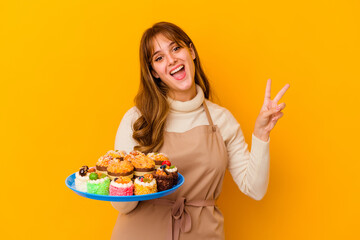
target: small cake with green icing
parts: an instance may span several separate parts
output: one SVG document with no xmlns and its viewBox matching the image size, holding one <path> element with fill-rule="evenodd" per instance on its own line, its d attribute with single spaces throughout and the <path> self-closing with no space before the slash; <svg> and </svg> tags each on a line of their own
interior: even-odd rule
<svg viewBox="0 0 360 240">
<path fill-rule="evenodd" d="M 133 178 L 134 166 L 128 161 L 126 161 L 116 162 L 115 161 L 110 163 L 107 169 L 107 173 L 110 179 L 112 180 L 116 178 L 121 176 L 128 177 L 131 179 Z"/>
<path fill-rule="evenodd" d="M 155 179 L 154 179 L 152 174 L 146 174 L 143 176 L 141 176 L 135 179 L 134 186 L 134 194 L 137 195 L 141 195 L 155 193 L 157 192 L 157 184 Z"/>
<path fill-rule="evenodd" d="M 108 195 L 109 193 L 109 189 L 110 181 L 109 177 L 106 176 L 106 174 L 93 172 L 94 173 L 90 173 L 89 177 L 89 181 L 87 183 L 87 192 L 89 193 L 103 195 Z"/>
<path fill-rule="evenodd" d="M 152 152 L 153 153 L 148 153 L 147 156 L 154 160 L 155 164 L 155 169 L 159 168 L 162 165 L 163 161 L 167 161 L 169 160 L 166 154 L 162 153 Z"/>
</svg>

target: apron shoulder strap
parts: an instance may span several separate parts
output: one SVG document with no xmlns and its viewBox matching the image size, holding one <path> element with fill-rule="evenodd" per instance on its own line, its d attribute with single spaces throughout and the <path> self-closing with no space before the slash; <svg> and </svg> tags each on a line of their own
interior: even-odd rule
<svg viewBox="0 0 360 240">
<path fill-rule="evenodd" d="M 214 124 L 213 123 L 210 113 L 206 104 L 205 99 L 203 103 L 203 104 L 206 115 L 210 125 L 212 128 L 213 132 L 217 131 L 216 130 L 216 128 Z"/>
</svg>

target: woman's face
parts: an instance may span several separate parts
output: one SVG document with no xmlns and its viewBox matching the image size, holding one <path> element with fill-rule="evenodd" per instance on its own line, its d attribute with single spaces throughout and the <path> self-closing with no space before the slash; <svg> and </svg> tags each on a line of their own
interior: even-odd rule
<svg viewBox="0 0 360 240">
<path fill-rule="evenodd" d="M 155 78 L 160 78 L 168 87 L 169 89 L 168 96 L 176 100 L 185 101 L 192 99 L 196 94 L 196 90 L 194 78 L 195 74 L 195 66 L 193 61 L 196 57 L 194 51 L 191 46 L 189 48 L 178 45 L 165 37 L 162 34 L 156 35 L 153 40 L 154 52 L 151 61 L 153 70 L 152 73 Z"/>
</svg>

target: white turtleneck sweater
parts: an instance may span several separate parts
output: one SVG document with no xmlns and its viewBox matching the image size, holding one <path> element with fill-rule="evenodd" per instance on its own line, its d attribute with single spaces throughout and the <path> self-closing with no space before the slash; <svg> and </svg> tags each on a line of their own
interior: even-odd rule
<svg viewBox="0 0 360 240">
<path fill-rule="evenodd" d="M 229 160 L 228 165 L 228 169 L 239 188 L 243 193 L 256 200 L 261 200 L 266 193 L 269 179 L 269 163 L 270 159 L 269 150 L 270 137 L 266 143 L 252 134 L 252 141 L 251 152 L 249 152 L 247 144 L 239 124 L 230 112 L 226 109 L 216 104 L 206 100 L 207 105 L 212 119 L 215 125 L 219 127 L 221 135 L 227 148 Z M 201 88 L 197 85 L 197 95 L 191 100 L 184 102 L 178 101 L 168 98 L 170 109 L 165 128 L 166 132 L 184 132 L 200 125 L 209 125 L 205 111 L 202 105 L 204 98 L 204 94 Z M 115 142 L 115 149 L 130 152 L 137 144 L 132 137 L 133 131 L 132 126 L 135 120 L 140 116 L 137 108 L 134 107 L 127 111 L 122 120 L 118 129 Z M 130 202 L 128 203 L 112 203 L 114 207 L 122 213 L 126 214 L 136 207 L 137 202 Z"/>
</svg>

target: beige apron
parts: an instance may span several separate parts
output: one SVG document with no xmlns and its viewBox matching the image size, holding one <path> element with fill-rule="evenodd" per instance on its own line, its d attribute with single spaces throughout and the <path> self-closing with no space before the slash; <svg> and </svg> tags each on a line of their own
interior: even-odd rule
<svg viewBox="0 0 360 240">
<path fill-rule="evenodd" d="M 160 151 L 167 154 L 171 163 L 177 167 L 179 172 L 184 176 L 185 180 L 184 184 L 174 193 L 159 199 L 139 202 L 138 206 L 134 210 L 128 214 L 119 214 L 112 235 L 112 239 L 135 240 L 156 239 L 163 240 L 181 240 L 224 239 L 223 218 L 222 214 L 215 204 L 215 200 L 219 197 L 225 172 L 228 162 L 227 150 L 219 130 L 213 123 L 207 107 L 204 100 L 203 106 L 210 125 L 204 125 L 195 127 L 183 133 L 169 132 L 165 132 L 164 137 L 164 143 Z"/>
</svg>

